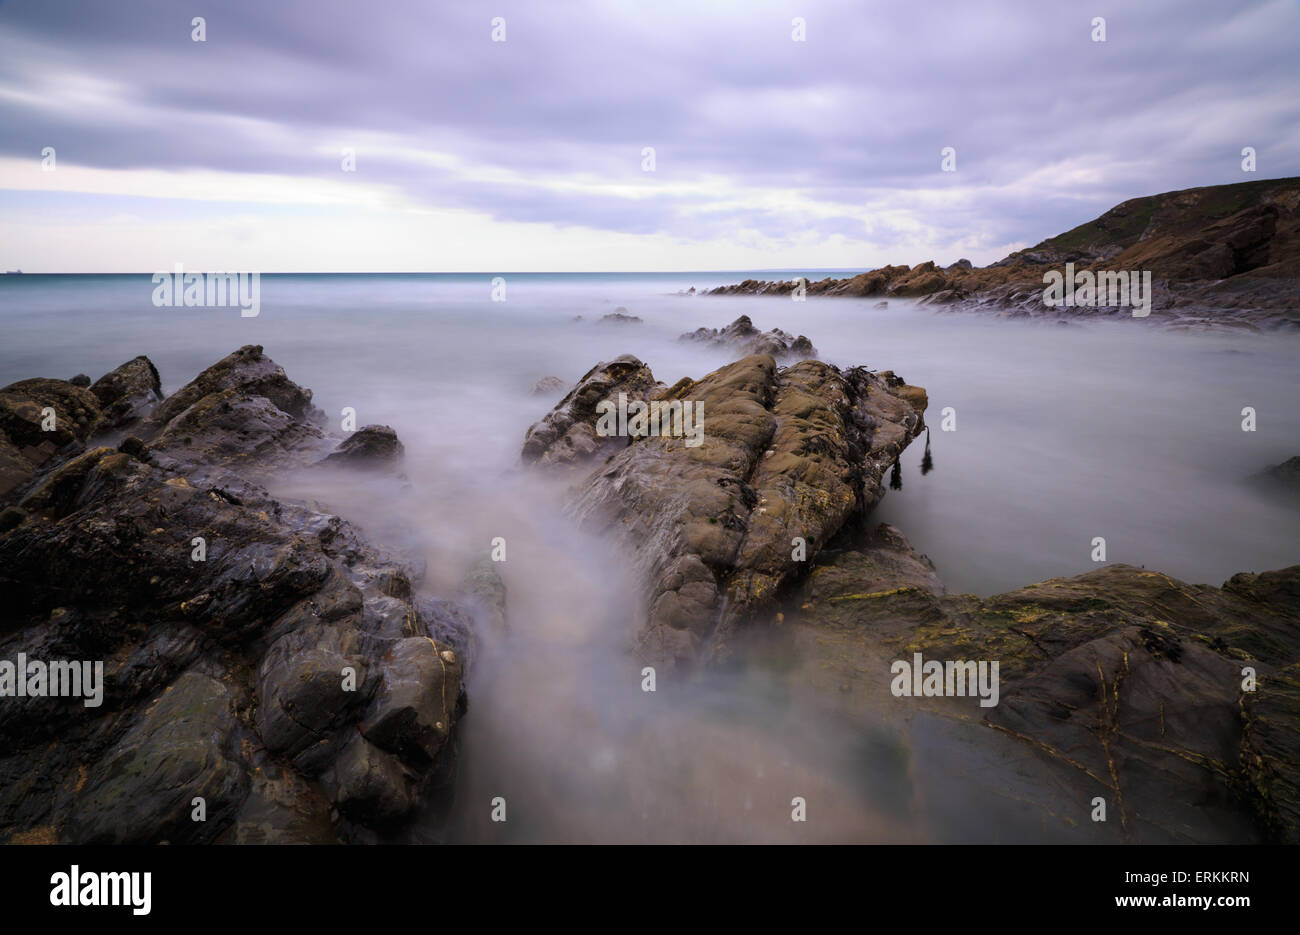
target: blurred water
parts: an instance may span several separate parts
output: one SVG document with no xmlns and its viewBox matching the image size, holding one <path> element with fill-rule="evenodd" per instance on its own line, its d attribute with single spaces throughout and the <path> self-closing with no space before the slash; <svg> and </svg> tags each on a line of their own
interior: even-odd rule
<svg viewBox="0 0 1300 935">
<path fill-rule="evenodd" d="M 448 825 L 429 834 L 469 841 L 622 840 L 931 840 L 926 815 L 911 813 L 906 751 L 889 714 L 877 710 L 854 724 L 834 724 L 790 705 L 762 681 L 716 680 L 652 694 L 641 692 L 641 664 L 626 652 L 637 591 L 616 556 L 566 523 L 557 486 L 517 467 L 523 432 L 559 398 L 531 394 L 537 379 L 552 374 L 572 384 L 598 361 L 633 352 L 667 384 L 720 367 L 730 355 L 676 341 L 680 333 L 750 315 L 757 326 L 807 334 L 831 363 L 893 370 L 929 391 L 934 472 L 920 474 L 921 441 L 904 456 L 903 489 L 889 492 L 877 512 L 932 557 L 949 588 L 987 594 L 1090 569 L 1093 537 L 1105 537 L 1110 560 L 1143 565 L 1192 581 L 1219 584 L 1232 573 L 1300 562 L 1300 510 L 1258 492 L 1247 476 L 1300 452 L 1300 340 L 1293 337 L 1171 334 L 1135 320 L 1068 326 L 937 313 L 909 302 L 856 300 L 681 296 L 678 291 L 785 273 L 510 275 L 505 302 L 491 302 L 491 276 L 264 276 L 260 316 L 242 319 L 237 309 L 154 308 L 148 276 L 0 277 L 0 386 L 29 376 L 99 375 L 138 353 L 155 360 L 168 393 L 241 344 L 260 343 L 337 423 L 343 406 L 357 409 L 357 422 L 392 424 L 406 446 L 409 483 L 319 476 L 285 481 L 279 493 L 317 498 L 383 540 L 413 542 L 426 553 L 432 590 L 450 589 L 496 535 L 508 539 L 508 561 L 499 566 L 509 591 L 510 634 L 484 633 L 464 723 L 457 804 Z M 809 797 L 810 821 L 796 827 L 789 815 L 792 795 Z M 487 803 L 498 794 L 510 802 L 510 822 L 491 823 Z M 631 325 L 598 322 L 619 305 L 644 320 Z M 1244 406 L 1256 408 L 1258 432 L 1240 431 Z M 956 410 L 956 432 L 940 431 L 944 408 Z"/>
<path fill-rule="evenodd" d="M 458 498 L 477 487 L 495 488 L 515 466 L 522 434 L 554 401 L 529 395 L 538 378 L 552 374 L 572 383 L 598 361 L 634 352 L 667 384 L 725 364 L 728 355 L 675 342 L 683 331 L 723 325 L 746 312 L 762 330 L 777 326 L 809 336 L 830 362 L 893 370 L 930 391 L 934 473 L 921 477 L 919 443 L 904 458 L 904 488 L 890 493 L 878 511 L 932 557 L 951 588 L 987 594 L 1091 567 L 1092 538 L 1105 537 L 1109 559 L 1152 567 L 1191 581 L 1218 584 L 1235 571 L 1262 570 L 1300 561 L 1300 518 L 1243 481 L 1251 474 L 1300 452 L 1300 338 L 1280 336 L 1175 334 L 1134 321 L 1067 326 L 938 313 L 894 300 L 884 311 L 858 300 L 678 296 L 674 292 L 776 273 L 506 275 L 506 302 L 492 302 L 490 275 L 263 276 L 261 315 L 242 319 L 236 309 L 154 308 L 148 276 L 0 276 L 0 385 L 31 376 L 99 375 L 140 352 L 156 361 L 168 392 L 241 344 L 258 343 L 335 418 L 345 405 L 358 409 L 358 424 L 387 423 L 397 428 L 411 455 L 410 471 L 435 498 Z M 619 305 L 645 320 L 640 324 L 600 324 Z M 1258 431 L 1241 432 L 1241 409 L 1257 410 Z M 939 432 L 944 407 L 956 410 L 956 432 Z"/>
</svg>

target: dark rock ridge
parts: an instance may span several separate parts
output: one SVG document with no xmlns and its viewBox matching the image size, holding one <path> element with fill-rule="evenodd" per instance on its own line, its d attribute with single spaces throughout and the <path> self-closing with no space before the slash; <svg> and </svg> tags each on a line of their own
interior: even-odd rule
<svg viewBox="0 0 1300 935">
<path fill-rule="evenodd" d="M 732 635 L 809 564 L 790 561 L 795 537 L 802 537 L 809 561 L 847 522 L 869 509 L 882 495 L 882 477 L 923 426 L 926 393 L 888 372 L 876 374 L 860 368 L 845 371 L 815 360 L 780 369 L 770 355 L 751 355 L 696 381 L 686 378 L 669 388 L 655 381 L 646 364 L 628 355 L 594 368 L 554 410 L 528 431 L 523 450 L 524 462 L 567 468 L 577 480 L 570 507 L 586 528 L 609 533 L 634 565 L 643 584 L 646 611 L 638 642 L 644 658 L 671 665 L 728 660 Z M 624 392 L 630 401 L 681 401 L 703 406 L 703 442 L 692 448 L 683 437 L 601 438 L 596 434 L 596 403 Z"/>
<path fill-rule="evenodd" d="M 699 343 L 722 348 L 741 355 L 767 354 L 779 360 L 790 358 L 802 360 L 820 356 L 809 339 L 803 335 L 795 336 L 775 327 L 769 332 L 759 332 L 748 316 L 742 315 L 729 325 L 720 329 L 701 328 L 679 336 L 681 341 Z"/>
<path fill-rule="evenodd" d="M 1151 271 L 1155 289 L 1151 316 L 1168 324 L 1187 326 L 1210 323 L 1263 328 L 1300 326 L 1300 177 L 1183 190 L 1128 200 L 1092 221 L 979 269 L 963 259 L 944 269 L 931 261 L 912 266 L 887 266 L 847 279 L 825 279 L 807 284 L 807 295 L 917 297 L 928 303 L 988 311 L 1014 316 L 1132 315 L 1128 307 L 1051 308 L 1042 303 L 1044 273 L 1072 263 L 1078 272 L 1110 270 Z M 796 283 L 751 280 L 714 289 L 709 294 L 790 294 Z"/>
<path fill-rule="evenodd" d="M 765 621 L 756 621 L 754 655 L 779 661 L 793 693 L 857 715 L 874 703 L 914 713 L 910 740 L 913 777 L 945 769 L 1001 805 L 981 816 L 986 840 L 998 822 L 1026 830 L 1027 838 L 1143 842 L 1300 842 L 1300 566 L 1259 574 L 1236 574 L 1220 588 L 1186 584 L 1166 575 L 1117 564 L 1071 578 L 1055 578 L 990 598 L 947 594 L 928 558 L 916 552 L 896 529 L 881 525 L 858 545 L 821 564 Z M 889 694 L 891 660 L 911 660 L 914 653 L 936 660 L 999 660 L 1000 703 L 985 709 L 974 698 L 895 698 Z M 1107 822 L 1090 820 L 1095 796 L 1108 802 Z M 1258 673 L 1256 691 L 1243 690 L 1245 667 Z M 936 733 L 944 738 L 944 753 L 927 752 Z M 973 768 L 975 749 L 986 769 Z"/>
<path fill-rule="evenodd" d="M 0 702 L 0 840 L 104 843 L 311 842 L 372 839 L 387 833 L 448 780 L 451 758 L 449 740 L 464 702 L 461 679 L 471 648 L 469 616 L 456 604 L 418 594 L 423 562 L 377 549 L 340 517 L 272 496 L 257 482 L 281 468 L 306 466 L 327 448 L 309 392 L 295 384 L 256 346 L 229 355 L 147 413 L 143 400 L 158 385 L 152 363 L 138 357 L 86 390 L 58 380 L 23 381 L 0 392 L 4 439 L 32 468 L 0 497 L 1 660 L 103 660 L 103 704 L 87 708 L 80 698 L 9 697 Z M 48 402 L 58 410 L 60 428 L 45 443 L 33 434 L 30 405 Z M 136 434 L 114 448 L 97 442 L 114 431 L 123 412 L 140 419 Z M 204 800 L 207 821 L 193 821 L 196 797 Z"/>
</svg>

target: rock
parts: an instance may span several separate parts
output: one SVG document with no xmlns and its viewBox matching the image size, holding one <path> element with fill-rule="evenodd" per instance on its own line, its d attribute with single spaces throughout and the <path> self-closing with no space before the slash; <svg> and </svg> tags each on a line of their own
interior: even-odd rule
<svg viewBox="0 0 1300 935">
<path fill-rule="evenodd" d="M 1256 485 L 1266 490 L 1300 496 L 1300 455 L 1289 459 L 1277 465 L 1272 466 L 1257 474 L 1252 479 Z"/>
<path fill-rule="evenodd" d="M 149 450 L 142 440 L 134 436 L 129 436 L 118 444 L 118 450 L 138 460 L 147 461 L 149 457 Z"/>
<path fill-rule="evenodd" d="M 630 400 L 647 400 L 658 385 L 648 367 L 632 355 L 623 355 L 610 362 L 596 364 L 545 418 L 532 426 L 528 431 L 521 454 L 524 463 L 539 462 L 544 465 L 566 466 L 586 461 L 602 452 L 607 454 L 626 446 L 627 438 L 598 436 L 596 429 L 598 404 L 607 399 L 615 400 L 621 392 Z"/>
<path fill-rule="evenodd" d="M 313 406 L 311 392 L 290 381 L 283 370 L 264 354 L 261 346 L 246 345 L 210 367 L 163 402 L 148 421 L 150 429 L 161 430 L 190 407 L 200 403 L 206 397 L 237 389 L 245 397 L 265 397 L 276 407 L 293 418 L 317 425 L 324 423 L 324 415 Z"/>
<path fill-rule="evenodd" d="M 102 416 L 96 398 L 89 390 L 65 381 L 40 378 L 20 381 L 0 390 L 0 499 L 14 499 L 27 487 L 40 469 L 79 452 L 85 441 L 102 425 Z"/>
<path fill-rule="evenodd" d="M 251 477 L 306 464 L 318 458 L 326 441 L 323 431 L 324 415 L 311 404 L 311 392 L 290 381 L 281 368 L 263 354 L 260 346 L 248 345 L 219 361 L 159 405 L 137 430 L 154 454 L 186 466 L 202 480 L 212 477 L 214 469 L 238 467 L 241 473 Z"/>
<path fill-rule="evenodd" d="M 459 658 L 453 650 L 439 647 L 433 640 L 423 637 L 413 637 L 396 642 L 385 657 L 381 683 L 361 725 L 362 734 L 379 748 L 395 755 L 414 770 L 424 771 L 432 766 L 450 733 L 461 675 Z"/>
<path fill-rule="evenodd" d="M 1183 190 L 1138 198 L 1119 204 L 1096 219 L 980 269 L 963 259 L 941 270 L 932 261 L 913 267 L 887 266 L 846 279 L 808 283 L 807 294 L 858 297 L 884 295 L 924 298 L 928 304 L 953 306 L 1010 317 L 1071 317 L 1124 314 L 1127 307 L 1049 307 L 1043 302 L 1044 274 L 1073 263 L 1076 273 L 1112 271 L 1151 272 L 1154 285 L 1151 319 L 1177 329 L 1300 329 L 1295 297 L 1300 290 L 1300 179 L 1281 178 Z M 789 294 L 794 284 L 751 280 L 710 290 L 712 294 Z"/>
<path fill-rule="evenodd" d="M 142 355 L 130 360 L 99 379 L 91 388 L 104 412 L 108 424 L 119 429 L 133 426 L 151 414 L 156 406 L 163 400 L 160 378 L 156 368 L 148 357 Z"/>
<path fill-rule="evenodd" d="M 308 396 L 256 349 L 243 349 L 157 407 L 170 419 L 140 425 L 155 432 L 152 451 L 138 438 L 75 452 L 36 470 L 19 507 L 0 513 L 0 659 L 103 659 L 107 686 L 100 708 L 27 697 L 0 704 L 0 840 L 44 839 L 67 842 L 321 841 L 369 839 L 367 821 L 400 822 L 447 772 L 447 757 L 425 732 L 426 697 L 410 734 L 392 728 L 408 723 L 381 703 L 381 687 L 410 681 L 409 640 L 457 661 L 439 666 L 440 730 L 449 735 L 465 705 L 461 681 L 471 643 L 467 613 L 451 603 L 415 593 L 423 569 L 376 550 L 343 520 L 305 504 L 276 499 L 248 479 L 307 462 L 304 452 L 267 436 L 317 438 Z M 382 735 L 401 755 L 375 748 L 358 733 L 366 717 L 390 725 Z M 19 388 L 30 396 L 81 400 L 84 388 L 40 385 Z M 182 429 L 212 446 L 174 457 Z M 189 820 L 194 795 L 207 798 L 207 823 Z M 334 826 L 322 820 L 332 806 L 344 817 Z M 89 432 L 91 418 L 68 423 Z M 278 407 L 271 396 L 298 410 L 296 415 Z"/>
<path fill-rule="evenodd" d="M 99 425 L 102 415 L 97 399 L 89 390 L 61 380 L 36 378 L 17 382 L 0 390 L 0 430 L 14 446 L 22 449 L 39 446 L 48 442 L 59 448 L 73 440 L 84 442 Z M 52 420 L 47 419 L 46 409 L 54 411 Z"/>
<path fill-rule="evenodd" d="M 64 832 L 66 841 L 83 844 L 209 843 L 232 817 L 246 790 L 247 776 L 234 758 L 236 722 L 231 693 L 220 681 L 195 672 L 187 672 L 158 696 L 98 764 L 87 787 L 81 791 Z M 200 822 L 192 819 L 195 796 L 204 799 L 207 820 Z"/>
<path fill-rule="evenodd" d="M 565 392 L 568 388 L 568 384 L 558 377 L 552 376 L 545 376 L 537 381 L 532 391 L 532 395 L 550 395 Z"/>
<path fill-rule="evenodd" d="M 0 510 L 0 533 L 6 532 L 21 524 L 27 515 L 26 511 L 17 507 L 11 506 Z"/>
<path fill-rule="evenodd" d="M 363 469 L 391 468 L 404 458 L 404 447 L 391 427 L 384 425 L 369 425 L 358 430 L 341 443 L 336 450 L 319 463 Z"/>
<path fill-rule="evenodd" d="M 626 308 L 620 307 L 613 313 L 604 315 L 600 320 L 601 323 L 621 323 L 626 324 L 643 322 L 640 317 L 628 314 Z"/>
<path fill-rule="evenodd" d="M 83 374 L 78 374 L 69 381 L 72 385 L 85 388 L 90 387 L 91 383 L 90 376 Z"/>
<path fill-rule="evenodd" d="M 686 378 L 671 388 L 652 387 L 653 376 L 638 360 L 627 361 L 646 400 L 687 401 L 703 406 L 703 439 L 699 447 L 688 447 L 682 437 L 652 436 L 607 451 L 568 444 L 556 430 L 594 423 L 594 401 L 577 417 L 569 399 L 529 431 L 524 460 L 544 462 L 556 452 L 570 467 L 590 472 L 577 486 L 570 508 L 586 528 L 611 535 L 643 583 L 648 612 L 637 641 L 644 656 L 670 666 L 728 659 L 731 636 L 808 566 L 791 558 L 793 538 L 804 538 L 809 559 L 853 517 L 870 508 L 881 497 L 881 477 L 923 425 L 922 413 L 897 393 L 899 387 L 861 368 L 846 372 L 817 361 L 806 361 L 780 372 L 771 356 L 757 355 L 737 361 L 696 382 Z M 592 399 L 607 396 L 612 381 L 604 380 Z M 598 366 L 578 389 L 603 371 Z"/>
<path fill-rule="evenodd" d="M 507 603 L 506 587 L 497 570 L 497 563 L 492 561 L 489 556 L 483 556 L 471 569 L 463 585 L 463 589 L 467 596 L 466 603 L 477 612 L 489 631 L 499 635 L 508 632 Z"/>
<path fill-rule="evenodd" d="M 715 329 L 700 328 L 680 336 L 679 340 L 699 343 L 722 348 L 746 356 L 757 354 L 766 354 L 778 359 L 789 358 L 806 359 L 819 356 L 809 339 L 802 335 L 796 337 L 776 328 L 767 333 L 757 331 L 748 315 L 742 315 L 725 328 Z"/>
<path fill-rule="evenodd" d="M 1300 656 L 1300 566 L 1261 575 L 1237 575 L 1220 589 L 1189 585 L 1158 573 L 1117 564 L 1071 578 L 1054 579 L 991 598 L 947 594 L 928 559 L 916 553 L 896 529 L 882 525 L 862 542 L 820 566 L 786 602 L 781 625 L 752 628 L 769 642 L 761 651 L 784 660 L 792 692 L 836 710 L 859 712 L 875 703 L 915 711 L 909 744 L 931 773 L 960 772 L 965 778 L 964 808 L 1010 809 L 1007 820 L 1031 837 L 1078 841 L 1179 842 L 1295 842 L 1300 835 L 1300 705 L 1290 685 Z M 998 660 L 1001 698 L 992 708 L 967 698 L 893 698 L 889 692 L 892 660 L 910 661 L 916 652 L 928 660 Z M 1108 822 L 1096 823 L 1070 816 L 1087 815 L 1096 795 L 1109 803 Z M 1243 692 L 1243 665 L 1258 669 L 1260 689 Z M 925 736 L 938 731 L 949 739 L 939 751 Z M 973 717 L 985 728 L 978 735 L 966 726 Z M 978 749 L 979 769 L 969 769 L 969 757 Z"/>
</svg>

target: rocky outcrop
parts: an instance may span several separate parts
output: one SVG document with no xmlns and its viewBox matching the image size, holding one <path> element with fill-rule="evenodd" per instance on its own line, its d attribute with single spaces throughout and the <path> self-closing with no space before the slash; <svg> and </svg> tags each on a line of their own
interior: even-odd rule
<svg viewBox="0 0 1300 935">
<path fill-rule="evenodd" d="M 912 719 L 908 745 L 929 767 L 961 774 L 972 797 L 984 797 L 1010 823 L 1047 839 L 1144 842 L 1297 842 L 1300 838 L 1300 688 L 1300 566 L 1268 573 L 1236 575 L 1220 588 L 1186 584 L 1159 573 L 1117 564 L 1071 578 L 1053 579 L 990 598 L 947 594 L 928 558 L 917 553 L 896 529 L 881 525 L 855 547 L 835 554 L 753 629 L 757 654 L 782 659 L 792 693 L 856 715 L 876 704 Z M 988 708 L 971 697 L 893 697 L 891 663 L 917 654 L 930 661 L 986 660 L 1000 663 L 1000 699 Z M 928 749 L 936 733 L 943 735 L 960 756 Z M 1106 802 L 1107 821 L 1093 821 L 1097 797 Z M 981 769 L 960 761 L 978 749 Z"/>
<path fill-rule="evenodd" d="M 66 412 L 66 441 L 18 491 L 0 532 L 0 660 L 100 660 L 103 664 L 103 700 L 93 708 L 76 698 L 6 697 L 0 711 L 0 839 L 116 843 L 373 840 L 399 823 L 443 780 L 452 732 L 464 703 L 462 675 L 472 649 L 469 615 L 458 605 L 419 594 L 423 561 L 376 549 L 342 518 L 272 495 L 250 480 L 314 460 L 323 440 L 309 396 L 255 346 L 226 357 L 158 406 L 118 448 L 85 443 L 106 407 L 145 396 L 153 380 L 139 357 L 97 384 L 104 396 L 58 381 L 23 381 L 9 399 L 56 402 Z"/>
<path fill-rule="evenodd" d="M 1125 201 L 1094 220 L 979 269 L 963 259 L 941 270 L 933 261 L 909 266 L 886 266 L 851 278 L 805 283 L 808 296 L 894 296 L 1018 317 L 1132 316 L 1128 306 L 1049 307 L 1043 302 L 1044 274 L 1073 264 L 1076 273 L 1110 271 L 1150 271 L 1154 286 L 1153 319 L 1179 327 L 1219 324 L 1237 328 L 1300 327 L 1300 178 L 1287 178 L 1177 191 Z M 798 283 L 750 281 L 711 290 L 711 294 L 789 294 Z"/>
<path fill-rule="evenodd" d="M 720 329 L 701 328 L 681 335 L 678 340 L 722 348 L 730 352 L 743 356 L 766 354 L 778 359 L 811 359 L 819 356 L 809 339 L 802 335 L 794 336 L 776 327 L 768 332 L 759 332 L 747 315 L 742 315 L 729 325 Z"/>
<path fill-rule="evenodd" d="M 585 374 L 571 391 L 565 395 L 549 414 L 528 430 L 520 457 L 526 463 L 538 463 L 544 466 L 580 466 L 603 454 L 608 454 L 625 446 L 627 438 L 597 435 L 597 405 L 607 399 L 615 399 L 623 393 L 629 401 L 646 401 L 660 386 L 647 366 L 631 355 L 623 355 L 610 362 L 598 364 Z"/>
<path fill-rule="evenodd" d="M 755 354 L 697 380 L 684 379 L 670 388 L 654 383 L 648 368 L 632 357 L 596 367 L 554 411 L 530 429 L 524 447 L 525 462 L 562 463 L 587 475 L 576 485 L 571 507 L 586 528 L 611 534 L 643 581 L 646 612 L 638 643 L 645 658 L 671 665 L 726 661 L 734 633 L 796 579 L 826 542 L 852 519 L 868 510 L 881 496 L 883 474 L 922 427 L 926 393 L 889 373 L 875 374 L 860 368 L 847 371 L 813 360 L 780 370 L 771 356 Z M 632 401 L 690 404 L 700 433 L 697 445 L 680 433 L 603 440 L 595 445 L 598 402 L 622 391 Z"/>
</svg>

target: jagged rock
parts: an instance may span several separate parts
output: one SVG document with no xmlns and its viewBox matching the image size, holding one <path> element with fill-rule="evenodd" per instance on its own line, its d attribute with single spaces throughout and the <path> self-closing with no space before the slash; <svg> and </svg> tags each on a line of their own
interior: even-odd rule
<svg viewBox="0 0 1300 935">
<path fill-rule="evenodd" d="M 528 430 L 521 454 L 524 463 L 539 462 L 544 465 L 570 465 L 576 462 L 583 462 L 603 452 L 607 454 L 626 446 L 627 438 L 598 436 L 596 429 L 597 415 L 596 408 L 600 402 L 625 394 L 630 401 L 647 400 L 658 385 L 648 367 L 632 355 L 623 355 L 610 362 L 596 364 L 547 416 Z"/>
<path fill-rule="evenodd" d="M 320 464 L 368 469 L 390 468 L 402 460 L 405 450 L 396 433 L 391 427 L 384 425 L 368 425 L 358 430 L 341 443 L 336 450 L 324 459 Z"/>
<path fill-rule="evenodd" d="M 819 355 L 809 339 L 803 335 L 793 336 L 776 327 L 768 332 L 761 332 L 756 329 L 748 316 L 742 315 L 726 327 L 719 329 L 700 328 L 680 336 L 679 340 L 705 344 L 722 348 L 747 356 L 757 354 L 768 354 L 779 360 L 787 358 L 800 359 L 815 358 Z"/>
<path fill-rule="evenodd" d="M 757 355 L 737 361 L 696 382 L 686 378 L 671 388 L 651 388 L 653 377 L 638 360 L 624 362 L 650 401 L 688 401 L 703 408 L 703 443 L 689 447 L 683 437 L 649 436 L 621 446 L 601 464 L 605 450 L 567 445 L 556 430 L 556 419 L 571 435 L 579 425 L 594 433 L 595 401 L 606 396 L 614 382 L 605 377 L 578 419 L 569 399 L 528 432 L 524 460 L 544 462 L 557 450 L 568 464 L 591 471 L 579 485 L 570 507 L 583 524 L 596 532 L 610 532 L 643 583 L 648 613 L 638 641 L 646 657 L 668 664 L 726 660 L 732 634 L 808 565 L 791 559 L 792 539 L 802 537 L 810 558 L 853 516 L 869 508 L 880 496 L 881 477 L 923 425 L 923 390 L 912 395 L 918 409 L 884 378 L 861 369 L 844 372 L 818 361 L 806 361 L 780 372 L 771 356 Z M 579 389 L 602 372 L 603 365 L 590 372 Z"/>
<path fill-rule="evenodd" d="M 108 424 L 115 428 L 126 428 L 134 425 L 144 418 L 150 415 L 163 398 L 160 378 L 156 368 L 149 358 L 143 355 L 130 360 L 102 377 L 90 388 L 98 400 Z"/>
<path fill-rule="evenodd" d="M 620 306 L 615 312 L 604 315 L 599 321 L 603 323 L 622 323 L 626 324 L 643 322 L 641 318 L 637 316 L 629 314 L 627 309 Z"/>
<path fill-rule="evenodd" d="M 312 393 L 289 380 L 283 369 L 264 355 L 260 345 L 246 345 L 214 364 L 165 400 L 148 421 L 149 428 L 156 430 L 165 426 L 184 411 L 210 395 L 238 388 L 244 395 L 265 397 L 289 416 L 316 424 L 323 422 L 324 416 L 311 404 Z"/>
<path fill-rule="evenodd" d="M 323 414 L 311 404 L 311 391 L 294 384 L 272 360 L 263 355 L 261 346 L 248 345 L 222 359 L 161 403 L 137 430 L 153 452 L 209 475 L 214 467 L 238 467 L 242 473 L 264 473 L 304 463 L 319 453 L 325 442 Z"/>
<path fill-rule="evenodd" d="M 269 432 L 318 439 L 309 396 L 256 348 L 244 348 L 159 405 L 150 451 L 138 437 L 74 454 L 37 474 L 0 530 L 0 658 L 103 659 L 107 682 L 101 708 L 20 698 L 0 706 L 0 839 L 133 842 L 235 840 L 317 841 L 366 836 L 365 821 L 393 822 L 418 804 L 446 765 L 417 720 L 411 754 L 403 731 L 391 732 L 407 761 L 375 747 L 358 734 L 363 718 L 388 710 L 375 707 L 381 686 L 409 678 L 403 655 L 391 651 L 410 640 L 457 661 L 440 669 L 441 731 L 450 732 L 464 705 L 461 682 L 469 640 L 467 615 L 452 604 L 415 593 L 422 569 L 370 547 L 345 521 L 303 504 L 274 498 L 246 478 L 311 462 L 307 448 L 267 441 Z M 97 398 L 83 388 L 40 385 L 19 390 L 66 399 Z M 195 794 L 207 797 L 207 823 L 191 822 L 189 801 Z M 182 430 L 210 445 L 174 457 Z M 332 805 L 344 817 L 334 826 L 321 820 Z M 69 423 L 89 431 L 91 419 Z"/>
</svg>

